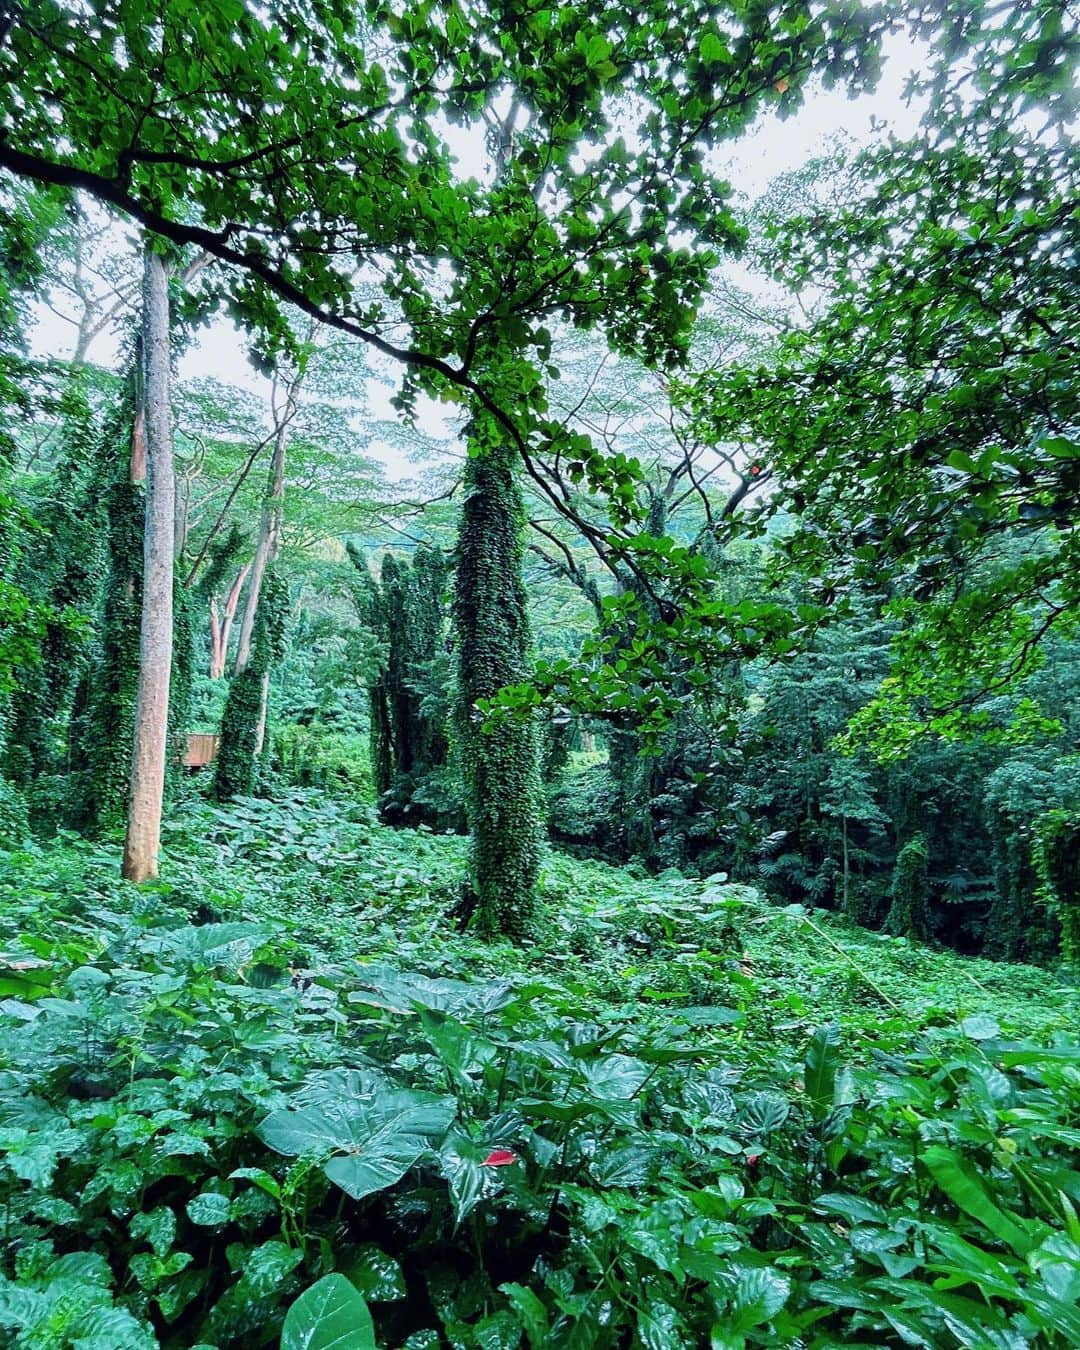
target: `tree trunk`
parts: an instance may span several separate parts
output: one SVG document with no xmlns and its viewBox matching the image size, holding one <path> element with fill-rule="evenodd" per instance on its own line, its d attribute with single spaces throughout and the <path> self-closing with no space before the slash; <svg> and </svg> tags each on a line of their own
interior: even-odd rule
<svg viewBox="0 0 1080 1350">
<path fill-rule="evenodd" d="M 260 686 L 260 693 L 259 716 L 257 722 L 254 749 L 254 756 L 257 760 L 263 750 L 267 725 L 270 678 L 270 671 L 265 671 L 262 676 Z"/>
<path fill-rule="evenodd" d="M 216 599 L 211 598 L 211 649 L 209 673 L 211 679 L 219 679 L 224 676 L 227 659 L 228 645 L 242 587 L 251 569 L 251 564 L 245 564 L 240 570 L 228 594 L 222 616 L 218 615 Z"/>
<path fill-rule="evenodd" d="M 242 676 L 251 659 L 253 637 L 267 569 L 275 562 L 279 550 L 283 522 L 286 455 L 289 425 L 295 413 L 306 368 L 301 367 L 286 389 L 284 408 L 279 411 L 275 408 L 275 437 L 270 469 L 268 493 L 263 506 L 255 555 L 253 559 L 243 618 L 239 635 L 234 678 Z M 259 683 L 259 702 L 255 738 L 255 758 L 260 754 L 265 737 L 268 713 L 269 671 Z"/>
<path fill-rule="evenodd" d="M 542 826 L 537 734 L 533 718 L 508 718 L 486 733 L 476 702 L 528 677 L 531 637 L 522 572 L 525 515 L 517 474 L 517 456 L 491 435 L 467 464 L 456 577 L 455 610 L 459 657 L 458 710 L 471 840 L 471 876 L 464 898 L 464 908 L 475 912 L 478 929 L 487 936 L 505 935 L 520 941 L 530 935 L 535 915 Z"/>
<path fill-rule="evenodd" d="M 122 875 L 138 883 L 157 875 L 166 762 L 173 628 L 173 584 L 175 493 L 169 384 L 170 364 L 168 277 L 165 261 L 148 247 L 145 253 L 144 296 L 145 421 L 147 474 L 144 544 L 144 562 L 139 675 L 129 806 Z"/>
<path fill-rule="evenodd" d="M 283 517 L 286 458 L 289 425 L 295 413 L 304 375 L 302 369 L 287 386 L 284 407 L 280 412 L 275 408 L 275 432 L 267 495 L 263 505 L 255 554 L 253 561 L 240 631 L 234 673 L 241 674 L 250 660 L 255 621 L 266 570 L 275 560 L 279 548 Z"/>
<path fill-rule="evenodd" d="M 850 866 L 849 859 L 848 818 L 845 812 L 842 818 L 843 875 L 842 908 L 845 915 L 850 914 L 849 893 Z"/>
</svg>

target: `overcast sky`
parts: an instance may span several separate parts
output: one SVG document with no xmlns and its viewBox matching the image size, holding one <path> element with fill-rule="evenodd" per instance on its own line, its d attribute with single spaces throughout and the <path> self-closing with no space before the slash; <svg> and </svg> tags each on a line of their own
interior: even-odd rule
<svg viewBox="0 0 1080 1350">
<path fill-rule="evenodd" d="M 719 164 L 746 203 L 760 195 L 777 176 L 795 169 L 843 135 L 860 144 L 872 139 L 875 120 L 904 135 L 914 130 L 919 112 L 905 105 L 902 96 L 903 84 L 920 54 L 896 38 L 887 48 L 882 79 L 875 93 L 851 100 L 841 91 L 811 87 L 799 113 L 783 121 L 772 112 L 762 113 L 749 133 L 724 148 Z M 181 358 L 179 374 L 184 379 L 209 376 L 268 395 L 268 382 L 247 363 L 243 334 L 227 319 L 220 319 L 204 330 Z M 59 357 L 71 355 L 75 330 L 43 306 L 31 336 L 33 355 Z M 395 415 L 390 403 L 396 373 L 389 362 L 384 371 L 374 370 L 369 386 L 370 415 L 391 420 Z M 396 444 L 389 442 L 380 448 L 371 447 L 383 461 L 391 478 L 410 477 L 415 471 Z M 118 338 L 104 333 L 91 348 L 90 359 L 102 365 L 117 361 Z M 422 428 L 433 436 L 450 434 L 442 408 L 432 405 L 423 409 Z M 470 152 L 462 146 L 462 159 Z"/>
</svg>

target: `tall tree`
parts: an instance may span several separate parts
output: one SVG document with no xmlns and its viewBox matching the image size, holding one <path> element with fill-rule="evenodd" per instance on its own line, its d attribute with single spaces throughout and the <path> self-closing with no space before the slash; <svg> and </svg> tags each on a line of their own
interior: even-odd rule
<svg viewBox="0 0 1080 1350">
<path fill-rule="evenodd" d="M 458 545 L 454 610 L 458 669 L 458 732 L 462 746 L 471 841 L 471 865 L 463 900 L 465 913 L 475 912 L 480 931 L 522 939 L 532 930 L 543 827 L 538 734 L 532 715 L 502 720 L 493 729 L 483 726 L 482 704 L 505 687 L 526 680 L 531 668 L 532 641 L 522 569 L 525 547 L 525 511 L 518 477 L 519 461 L 490 417 L 473 426 Z"/>
<path fill-rule="evenodd" d="M 145 364 L 145 434 L 146 492 L 139 676 L 127 827 L 122 872 L 127 879 L 140 882 L 157 875 L 169 729 L 169 698 L 173 651 L 173 576 L 175 529 L 175 490 L 170 393 L 170 330 L 167 262 L 148 242 L 144 256 L 143 345 Z"/>
<path fill-rule="evenodd" d="M 235 668 L 238 674 L 246 667 L 250 658 L 255 621 L 265 575 L 276 559 L 281 545 L 285 503 L 286 465 L 290 425 L 295 417 L 307 367 L 306 356 L 291 374 L 282 377 L 276 368 L 271 390 L 271 411 L 273 422 L 272 450 L 266 492 L 263 501 L 238 641 Z M 310 346 L 314 325 L 310 325 L 307 342 Z"/>
<path fill-rule="evenodd" d="M 372 771 L 381 819 L 393 824 L 451 824 L 460 809 L 438 790 L 433 801 L 434 778 L 445 778 L 450 750 L 445 697 L 440 697 L 438 682 L 446 654 L 446 588 L 449 566 L 443 550 L 421 544 L 407 560 L 385 552 L 378 581 L 372 574 L 364 554 L 351 542 L 347 550 L 357 573 L 354 593 L 361 620 L 379 645 L 378 663 L 368 682 Z"/>
</svg>

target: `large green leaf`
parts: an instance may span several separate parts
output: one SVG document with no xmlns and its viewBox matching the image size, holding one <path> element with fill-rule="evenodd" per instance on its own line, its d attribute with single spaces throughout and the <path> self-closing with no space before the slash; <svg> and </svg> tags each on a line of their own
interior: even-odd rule
<svg viewBox="0 0 1080 1350">
<path fill-rule="evenodd" d="M 804 1083 L 815 1119 L 822 1119 L 833 1106 L 839 1057 L 838 1045 L 839 1031 L 834 1023 L 817 1029 L 811 1039 L 806 1053 Z"/>
<path fill-rule="evenodd" d="M 547 1309 L 540 1299 L 531 1289 L 515 1283 L 505 1283 L 500 1286 L 501 1291 L 506 1294 L 525 1330 L 530 1350 L 543 1350 L 548 1345 L 550 1333 Z"/>
<path fill-rule="evenodd" d="M 639 1060 L 622 1054 L 614 1054 L 585 1064 L 585 1076 L 588 1092 L 592 1097 L 606 1101 L 619 1101 L 633 1098 L 653 1072 L 651 1067 Z"/>
<path fill-rule="evenodd" d="M 480 1201 L 500 1191 L 504 1184 L 500 1174 L 503 1169 L 483 1165 L 491 1150 L 489 1145 L 478 1143 L 459 1131 L 454 1131 L 448 1137 L 441 1148 L 439 1156 L 443 1174 L 449 1184 L 455 1219 L 459 1224 Z"/>
<path fill-rule="evenodd" d="M 738 1274 L 732 1304 L 733 1323 L 730 1329 L 737 1333 L 745 1332 L 769 1320 L 783 1307 L 791 1292 L 791 1282 L 787 1277 L 767 1267 L 742 1269 Z"/>
<path fill-rule="evenodd" d="M 343 1275 L 330 1273 L 306 1291 L 291 1305 L 285 1319 L 281 1341 L 281 1350 L 377 1350 L 372 1318 L 363 1297 Z"/>
<path fill-rule="evenodd" d="M 271 1113 L 257 1129 L 267 1146 L 287 1156 L 331 1154 L 324 1166 L 325 1174 L 355 1200 L 395 1184 L 430 1147 L 432 1139 L 446 1133 L 457 1108 L 452 1099 L 424 1092 L 397 1088 L 383 1075 L 367 1070 L 329 1071 L 314 1076 L 292 1099 L 295 1104 Z"/>
<path fill-rule="evenodd" d="M 994 1203 L 972 1164 L 958 1152 L 941 1145 L 932 1145 L 923 1152 L 923 1162 L 939 1187 L 960 1209 L 978 1221 L 991 1233 L 1009 1246 L 1019 1255 L 1025 1255 L 1035 1244 L 1035 1240 L 1019 1218 L 1007 1213 Z"/>
<path fill-rule="evenodd" d="M 743 1132 L 756 1137 L 767 1135 L 782 1126 L 790 1113 L 790 1106 L 786 1098 L 775 1092 L 761 1091 L 753 1094 L 743 1109 L 740 1122 Z"/>
<path fill-rule="evenodd" d="M 398 1012 L 426 1009 L 462 1016 L 468 1015 L 483 1016 L 507 1007 L 518 997 L 512 986 L 505 982 L 470 982 L 442 978 L 434 979 L 382 965 L 372 965 L 364 968 L 364 982 L 369 988 L 349 994 L 349 1002 L 364 1003 Z"/>
<path fill-rule="evenodd" d="M 349 1264 L 345 1272 L 363 1296 L 370 1301 L 395 1301 L 407 1297 L 407 1289 L 403 1272 L 397 1261 L 376 1244 L 368 1243 L 361 1247 Z"/>
<path fill-rule="evenodd" d="M 418 1011 L 424 1034 L 441 1060 L 464 1087 L 468 1084 L 468 1075 L 478 1073 L 495 1058 L 499 1050 L 492 1042 L 475 1034 L 450 1015 L 426 1008 Z"/>
</svg>

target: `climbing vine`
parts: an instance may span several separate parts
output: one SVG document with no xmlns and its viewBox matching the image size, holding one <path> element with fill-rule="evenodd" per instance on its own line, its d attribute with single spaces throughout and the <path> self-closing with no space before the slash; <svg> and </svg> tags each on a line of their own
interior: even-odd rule
<svg viewBox="0 0 1080 1350">
<path fill-rule="evenodd" d="M 217 800 L 225 800 L 238 795 L 252 795 L 258 784 L 260 725 L 263 715 L 264 685 L 271 671 L 281 660 L 285 650 L 288 607 L 288 587 L 272 568 L 265 575 L 254 628 L 251 657 L 247 665 L 233 677 L 222 718 L 220 746 L 212 789 Z"/>
<path fill-rule="evenodd" d="M 1039 897 L 1060 920 L 1062 956 L 1069 963 L 1080 963 L 1080 810 L 1055 809 L 1046 813 L 1035 823 L 1033 857 L 1041 886 Z"/>
<path fill-rule="evenodd" d="M 94 643 L 73 698 L 68 754 L 75 775 L 69 805 L 71 824 L 90 831 L 119 826 L 126 812 L 138 677 L 143 563 L 144 495 L 142 483 L 132 481 L 133 442 L 139 396 L 141 352 L 137 349 L 123 382 L 121 394 L 104 426 L 99 445 L 96 470 L 88 486 L 88 497 L 100 501 L 96 515 L 81 527 L 93 529 L 99 521 L 103 538 L 99 585 L 94 615 Z"/>
<path fill-rule="evenodd" d="M 50 793 L 44 781 L 62 769 L 69 721 L 76 688 L 88 660 L 90 632 L 102 582 L 102 523 L 99 501 L 99 445 L 94 435 L 84 382 L 77 373 L 65 384 L 58 401 L 62 440 L 56 465 L 43 488 L 31 500 L 33 524 L 25 533 L 14 574 L 17 587 L 41 616 L 42 627 L 31 659 L 20 664 L 11 693 L 3 768 L 7 777 L 24 791 L 32 786 L 43 807 Z"/>
<path fill-rule="evenodd" d="M 382 561 L 380 576 L 376 581 L 362 552 L 350 546 L 349 555 L 357 571 L 356 600 L 362 621 L 381 646 L 381 660 L 369 685 L 371 762 L 380 815 L 387 823 L 453 825 L 458 812 L 457 803 L 442 790 L 450 758 L 446 708 L 439 679 L 446 645 L 446 608 L 444 596 L 450 566 L 442 551 L 422 544 L 408 560 L 387 552 Z"/>
<path fill-rule="evenodd" d="M 896 935 L 926 940 L 930 935 L 929 928 L 928 849 L 923 834 L 917 834 L 903 845 L 897 857 L 891 889 L 891 904 L 885 924 L 885 931 Z"/>
<path fill-rule="evenodd" d="M 537 729 L 533 717 L 504 718 L 486 726 L 477 702 L 525 678 L 530 667 L 531 636 L 522 571 L 525 515 L 514 454 L 481 429 L 470 444 L 459 538 L 454 612 L 458 658 L 458 729 L 462 746 L 467 806 L 471 836 L 470 871 L 463 900 L 481 932 L 521 939 L 529 933 L 536 910 L 535 887 L 538 874 L 542 828 Z"/>
</svg>

